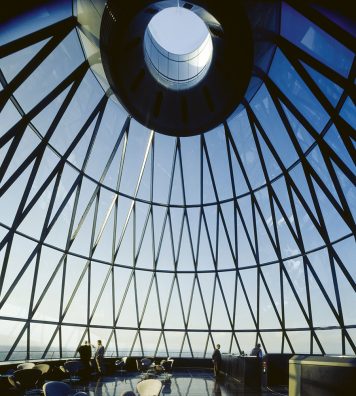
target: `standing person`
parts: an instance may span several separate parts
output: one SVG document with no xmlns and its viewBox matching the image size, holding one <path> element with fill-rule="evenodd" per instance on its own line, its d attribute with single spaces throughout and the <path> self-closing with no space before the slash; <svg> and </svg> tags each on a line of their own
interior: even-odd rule
<svg viewBox="0 0 356 396">
<path fill-rule="evenodd" d="M 259 343 L 252 349 L 251 354 L 251 356 L 255 356 L 259 358 L 260 359 L 262 359 L 262 355 L 261 344 Z"/>
<path fill-rule="evenodd" d="M 97 342 L 97 346 L 96 351 L 94 357 L 96 362 L 98 373 L 101 375 L 103 375 L 104 367 L 103 362 L 104 364 L 104 356 L 105 350 L 101 340 L 98 340 Z"/>
<path fill-rule="evenodd" d="M 79 346 L 78 350 L 77 350 L 80 356 L 80 360 L 82 361 L 84 368 L 84 372 L 85 370 L 86 374 L 90 373 L 90 361 L 92 353 L 92 350 L 90 345 L 87 340 L 86 342 L 85 340 L 84 345 Z"/>
<path fill-rule="evenodd" d="M 220 348 L 220 344 L 217 344 L 212 356 L 212 360 L 214 365 L 214 377 L 217 377 L 219 373 L 221 364 L 221 357 Z"/>
</svg>

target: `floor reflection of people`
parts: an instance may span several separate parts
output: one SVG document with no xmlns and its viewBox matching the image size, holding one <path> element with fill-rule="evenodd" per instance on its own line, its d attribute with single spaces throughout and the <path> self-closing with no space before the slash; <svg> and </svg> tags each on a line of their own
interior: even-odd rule
<svg viewBox="0 0 356 396">
<path fill-rule="evenodd" d="M 213 396 L 221 396 L 222 392 L 221 394 L 221 388 L 219 382 L 220 381 L 215 381 L 213 391 Z"/>
<path fill-rule="evenodd" d="M 166 383 L 165 384 L 164 382 L 163 387 L 161 391 L 162 394 L 170 394 L 172 392 L 171 387 L 171 383 L 169 382 Z"/>
<path fill-rule="evenodd" d="M 104 384 L 103 383 L 102 379 L 99 377 L 97 381 L 96 380 L 95 389 L 94 395 L 97 396 L 102 396 L 103 394 L 103 393 L 102 389 Z"/>
</svg>

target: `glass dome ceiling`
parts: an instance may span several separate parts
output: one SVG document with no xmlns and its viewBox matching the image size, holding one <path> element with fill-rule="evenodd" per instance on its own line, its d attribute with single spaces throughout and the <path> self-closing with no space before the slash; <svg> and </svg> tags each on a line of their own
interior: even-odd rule
<svg viewBox="0 0 356 396">
<path fill-rule="evenodd" d="M 277 44 L 267 72 L 255 69 L 252 77 L 260 87 L 256 93 L 212 131 L 186 138 L 167 136 L 146 128 L 129 115 L 110 92 L 105 92 L 84 55 L 71 1 L 46 4 L 1 24 L 0 36 L 0 360 L 72 356 L 83 339 L 102 339 L 108 355 L 210 356 L 214 344 L 221 343 L 223 352 L 241 353 L 260 341 L 265 352 L 356 354 L 355 217 L 354 89 L 355 67 L 352 24 L 335 12 L 292 0 L 280 3 L 280 34 L 267 38 Z"/>
</svg>

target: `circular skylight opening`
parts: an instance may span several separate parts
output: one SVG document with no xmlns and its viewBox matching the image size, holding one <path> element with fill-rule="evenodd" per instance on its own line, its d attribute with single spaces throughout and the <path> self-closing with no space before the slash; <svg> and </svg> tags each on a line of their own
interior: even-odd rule
<svg viewBox="0 0 356 396">
<path fill-rule="evenodd" d="M 144 47 L 145 59 L 149 69 L 158 82 L 169 88 L 178 90 L 191 88 L 202 80 L 209 68 L 211 62 L 213 49 L 211 36 L 207 27 L 202 19 L 193 12 L 181 7 L 169 7 L 156 14 L 151 20 L 146 29 L 144 40 Z"/>
</svg>

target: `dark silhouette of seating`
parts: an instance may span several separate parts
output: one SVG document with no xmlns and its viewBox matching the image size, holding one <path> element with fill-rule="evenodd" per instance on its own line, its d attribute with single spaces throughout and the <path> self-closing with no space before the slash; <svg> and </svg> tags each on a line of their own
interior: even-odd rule
<svg viewBox="0 0 356 396">
<path fill-rule="evenodd" d="M 52 381 L 45 384 L 44 384 L 42 389 L 44 394 L 44 396 L 67 396 L 71 394 L 72 390 L 72 388 L 66 383 L 59 381 Z M 74 396 L 88 396 L 87 393 L 83 392 L 78 392 L 73 395 Z"/>
<path fill-rule="evenodd" d="M 64 367 L 65 371 L 69 374 L 69 378 L 71 382 L 74 381 L 79 381 L 80 379 L 79 373 L 83 371 L 84 367 L 83 363 L 79 360 L 69 360 L 64 363 Z"/>
<path fill-rule="evenodd" d="M 115 361 L 115 364 L 117 371 L 118 372 L 122 374 L 126 372 L 128 370 L 124 369 L 126 368 L 127 357 L 122 357 L 122 358 Z"/>
<path fill-rule="evenodd" d="M 41 371 L 34 368 L 29 369 L 21 369 L 14 372 L 12 376 L 8 377 L 10 383 L 15 389 L 25 391 L 32 389 L 36 387 L 41 377 L 42 373 Z"/>
</svg>

